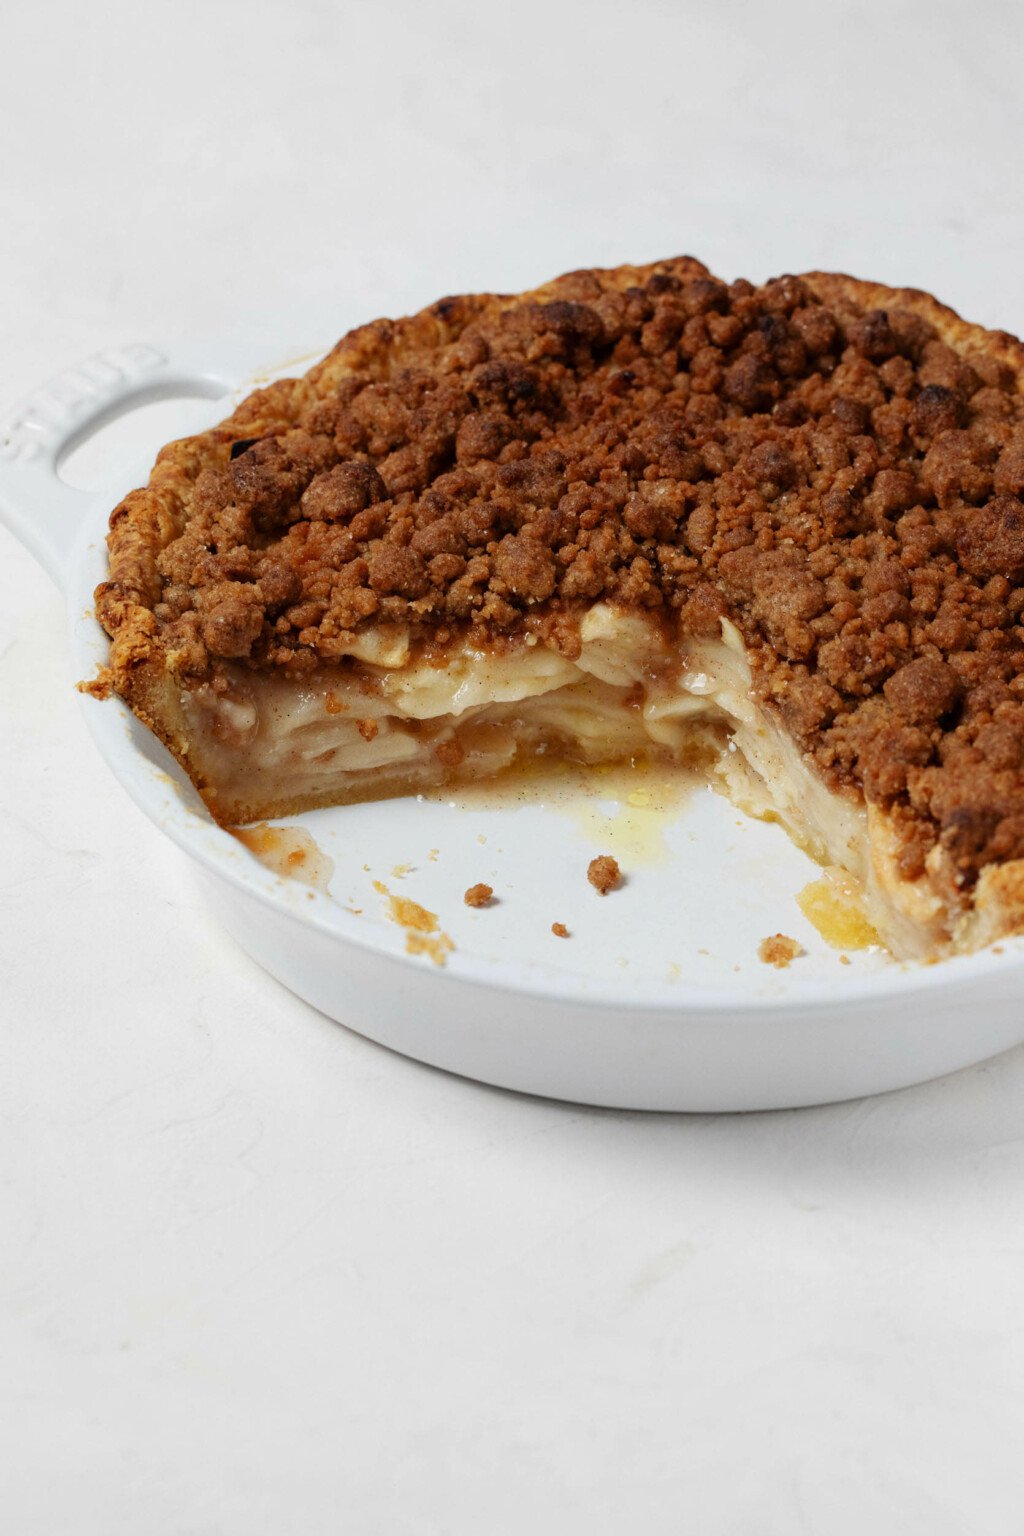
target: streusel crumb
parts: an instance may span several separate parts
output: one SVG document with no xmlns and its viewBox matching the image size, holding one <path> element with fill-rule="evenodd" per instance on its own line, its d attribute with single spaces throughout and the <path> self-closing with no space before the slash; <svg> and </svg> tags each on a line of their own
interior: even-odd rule
<svg viewBox="0 0 1024 1536">
<path fill-rule="evenodd" d="M 590 883 L 600 894 L 604 895 L 615 889 L 621 882 L 620 866 L 615 858 L 609 855 L 601 855 L 593 859 L 588 866 L 587 877 Z"/>
<path fill-rule="evenodd" d="M 763 939 L 758 949 L 759 960 L 780 969 L 787 968 L 793 960 L 802 953 L 802 946 L 794 939 L 780 933 Z"/>
</svg>

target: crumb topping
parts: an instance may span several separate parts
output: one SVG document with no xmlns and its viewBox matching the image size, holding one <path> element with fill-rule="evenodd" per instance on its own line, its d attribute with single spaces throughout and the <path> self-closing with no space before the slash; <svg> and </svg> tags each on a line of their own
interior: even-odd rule
<svg viewBox="0 0 1024 1536">
<path fill-rule="evenodd" d="M 439 646 L 466 632 L 476 644 L 499 645 L 530 631 L 570 649 L 579 613 L 598 599 L 659 614 L 685 634 L 716 634 L 723 615 L 740 627 L 754 666 L 756 688 L 834 789 L 853 789 L 896 815 L 902 874 L 914 880 L 937 844 L 954 886 L 969 886 L 986 863 L 1024 857 L 1024 428 L 1019 357 L 1010 338 L 967 327 L 920 294 L 872 308 L 852 280 L 817 276 L 724 284 L 688 257 L 633 272 L 577 272 L 524 299 L 445 299 L 417 319 L 416 337 L 399 345 L 403 322 L 380 321 L 351 335 L 306 380 L 261 392 L 189 462 L 183 517 L 158 509 L 162 545 L 154 578 L 116 577 L 98 592 L 98 611 L 112 633 L 128 603 L 150 609 L 154 634 L 186 684 L 230 663 L 296 675 L 336 663 L 361 628 L 399 621 Z M 132 509 L 132 496 L 112 516 L 115 533 Z"/>
<path fill-rule="evenodd" d="M 758 956 L 761 961 L 780 969 L 784 969 L 803 952 L 799 942 L 780 933 L 763 939 L 758 949 Z"/>
<path fill-rule="evenodd" d="M 468 906 L 474 908 L 480 908 L 488 906 L 491 902 L 493 897 L 493 888 L 485 883 L 477 883 L 466 890 L 464 897 L 464 903 Z"/>
<path fill-rule="evenodd" d="M 589 862 L 587 873 L 588 882 L 603 896 L 617 888 L 621 882 L 620 866 L 615 858 L 609 855 L 599 855 Z"/>
</svg>

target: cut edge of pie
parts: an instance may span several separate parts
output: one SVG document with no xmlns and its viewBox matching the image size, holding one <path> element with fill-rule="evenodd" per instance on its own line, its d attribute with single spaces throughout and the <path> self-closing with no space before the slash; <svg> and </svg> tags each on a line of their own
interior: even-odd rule
<svg viewBox="0 0 1024 1536">
<path fill-rule="evenodd" d="M 854 785 L 830 786 L 771 703 L 756 695 L 750 647 L 728 613 L 718 617 L 719 633 L 688 633 L 674 616 L 624 605 L 613 598 L 567 605 L 553 636 L 533 626 L 483 645 L 469 627 L 445 627 L 445 644 L 433 647 L 423 628 L 392 621 L 364 625 L 301 676 L 224 658 L 213 680 L 189 674 L 186 656 L 167 643 L 155 612 L 166 584 L 159 567 L 160 554 L 181 534 L 197 479 L 207 468 L 222 472 L 237 444 L 283 435 L 352 375 L 379 382 L 454 341 L 471 325 L 523 304 L 557 304 L 565 291 L 563 279 L 517 298 L 486 295 L 445 300 L 406 320 L 375 322 L 348 335 L 304 378 L 283 380 L 254 392 L 218 427 L 163 448 L 147 486 L 128 495 L 111 516 L 108 581 L 97 589 L 97 613 L 111 637 L 109 663 L 88 690 L 100 696 L 115 690 L 176 758 L 219 823 L 230 825 L 495 776 L 540 753 L 592 764 L 642 758 L 703 764 L 710 782 L 745 811 L 777 821 L 820 864 L 840 869 L 854 885 L 869 921 L 895 957 L 924 959 L 969 952 L 1024 929 L 1024 858 L 987 862 L 968 887 L 952 881 L 937 842 L 919 875 L 908 880 L 900 865 L 901 827 L 885 804 L 869 803 Z M 954 351 L 987 352 L 1024 382 L 1024 349 L 1015 338 L 967 323 L 928 294 L 815 272 L 800 279 L 822 303 L 910 311 L 921 316 Z M 684 260 L 599 274 L 602 281 L 625 293 L 661 271 L 704 274 L 699 263 Z"/>
</svg>

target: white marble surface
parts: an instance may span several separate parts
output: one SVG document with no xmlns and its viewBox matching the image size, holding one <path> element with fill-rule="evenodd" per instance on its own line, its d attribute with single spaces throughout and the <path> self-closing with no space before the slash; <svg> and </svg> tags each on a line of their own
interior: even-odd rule
<svg viewBox="0 0 1024 1536">
<path fill-rule="evenodd" d="M 503 1536 L 523 1532 L 987 1536 L 1019 1529 L 1024 1253 L 1024 1050 L 926 1088 L 838 1108 L 741 1118 L 648 1117 L 573 1109 L 483 1090 L 398 1059 L 330 1024 L 270 982 L 208 924 L 177 855 L 127 801 L 87 743 L 68 678 L 60 597 L 6 533 L 0 536 L 0 1509 L 16 1536 L 334 1535 Z M 693 250 L 726 276 L 825 266 L 931 288 L 973 318 L 1024 331 L 1020 197 L 1022 28 L 1014 4 L 428 4 L 66 4 L 9 0 L 0 57 L 0 411 L 50 372 L 110 343 L 281 324 L 327 342 L 345 322 L 467 287 L 522 287 L 568 266 Z"/>
</svg>

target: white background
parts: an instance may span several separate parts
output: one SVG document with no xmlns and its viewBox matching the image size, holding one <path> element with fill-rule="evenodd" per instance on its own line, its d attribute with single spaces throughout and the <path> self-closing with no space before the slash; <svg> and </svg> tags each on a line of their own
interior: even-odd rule
<svg viewBox="0 0 1024 1536">
<path fill-rule="evenodd" d="M 68 679 L 61 598 L 6 533 L 0 555 L 0 1525 L 17 1536 L 213 1535 L 494 1536 L 522 1532 L 991 1536 L 1020 1529 L 1024 1263 L 1024 1050 L 931 1086 L 844 1107 L 741 1118 L 642 1117 L 524 1100 L 445 1077 L 366 1044 L 292 999 L 210 927 L 177 856 L 126 799 L 88 745 Z M 0 52 L 0 411 L 50 373 L 108 344 L 272 325 L 327 345 L 349 321 L 417 306 L 448 290 L 528 287 L 567 267 L 694 252 L 727 278 L 822 266 L 931 289 L 975 320 L 1023 331 L 1021 13 L 1012 3 L 532 4 L 139 4 L 6 0 Z"/>
</svg>

